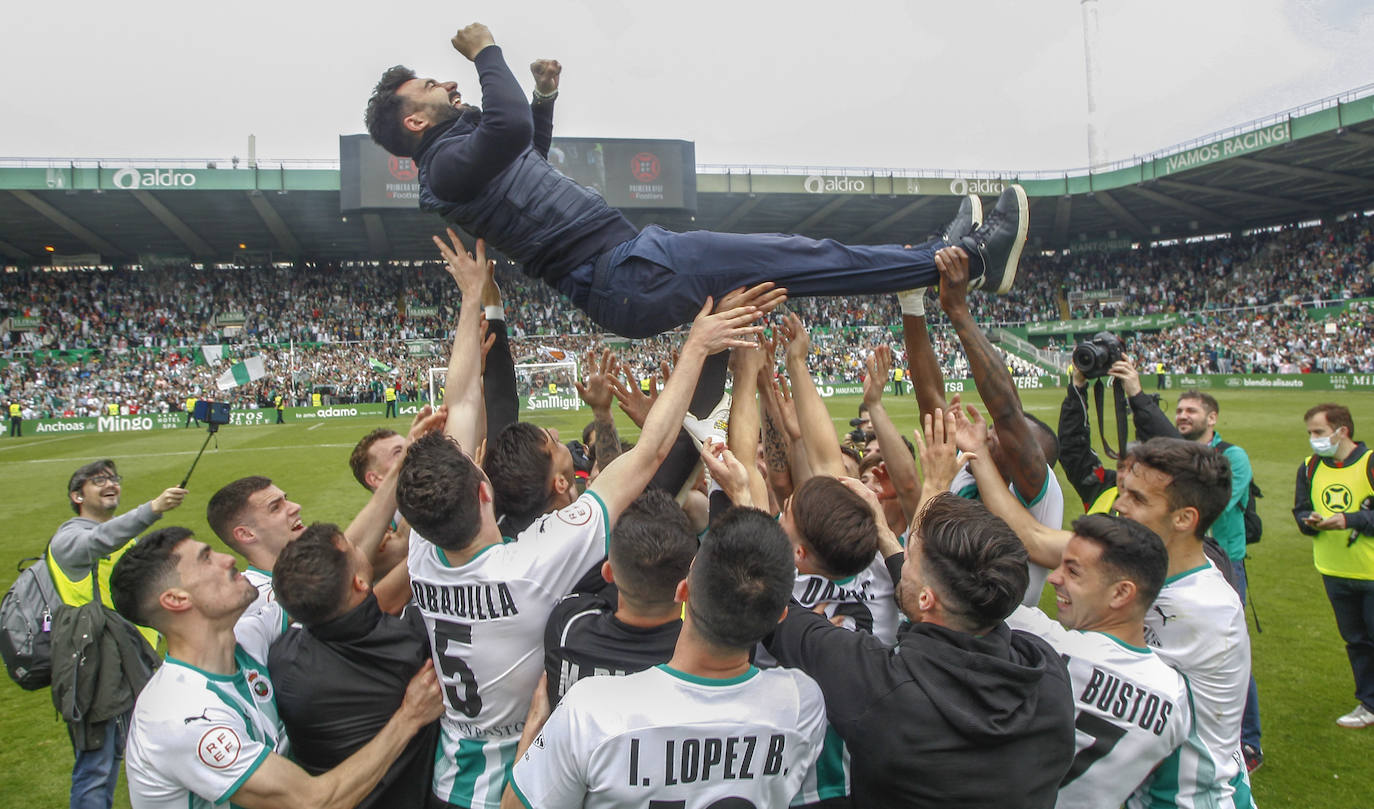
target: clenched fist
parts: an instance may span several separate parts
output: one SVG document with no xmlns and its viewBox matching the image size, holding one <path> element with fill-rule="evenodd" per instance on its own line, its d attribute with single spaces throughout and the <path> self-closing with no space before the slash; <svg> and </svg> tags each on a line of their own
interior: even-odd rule
<svg viewBox="0 0 1374 809">
<path fill-rule="evenodd" d="M 484 24 L 478 23 L 473 23 L 461 29 L 452 37 L 451 42 L 454 48 L 466 58 L 471 61 L 475 59 L 478 53 L 485 48 L 495 44 L 492 34 Z"/>
<path fill-rule="evenodd" d="M 550 95 L 558 90 L 561 71 L 561 65 L 557 60 L 547 59 L 539 59 L 530 64 L 530 69 L 536 83 L 535 88 L 540 95 Z"/>
</svg>

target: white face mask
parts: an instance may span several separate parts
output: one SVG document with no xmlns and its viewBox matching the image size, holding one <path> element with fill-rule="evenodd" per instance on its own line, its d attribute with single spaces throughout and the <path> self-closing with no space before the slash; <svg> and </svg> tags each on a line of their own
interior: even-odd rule
<svg viewBox="0 0 1374 809">
<path fill-rule="evenodd" d="M 1309 442 L 1314 453 L 1323 457 L 1332 457 L 1336 452 L 1339 441 L 1339 435 L 1334 433 L 1330 436 L 1316 437 L 1310 437 Z"/>
</svg>

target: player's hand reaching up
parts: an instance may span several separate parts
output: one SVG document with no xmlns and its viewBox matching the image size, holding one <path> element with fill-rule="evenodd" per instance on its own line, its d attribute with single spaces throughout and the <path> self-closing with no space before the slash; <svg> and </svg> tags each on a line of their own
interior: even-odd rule
<svg viewBox="0 0 1374 809">
<path fill-rule="evenodd" d="M 961 247 L 947 247 L 936 251 L 934 258 L 935 265 L 941 276 L 939 295 L 942 307 L 947 312 L 952 309 L 966 306 L 970 279 L 969 272 L 969 256 Z"/>
<path fill-rule="evenodd" d="M 406 437 L 407 443 L 413 442 L 429 432 L 441 431 L 445 424 L 448 412 L 447 407 L 442 405 L 437 410 L 427 404 L 420 408 L 413 420 Z"/>
<path fill-rule="evenodd" d="M 890 347 L 882 344 L 874 348 L 866 361 L 866 374 L 863 387 L 863 402 L 871 408 L 881 402 L 884 390 L 891 370 L 892 356 Z"/>
<path fill-rule="evenodd" d="M 765 282 L 749 288 L 741 287 L 728 293 L 721 298 L 715 309 L 717 313 L 744 306 L 754 306 L 761 314 L 766 315 L 787 299 L 787 290 L 783 288 L 777 288 L 774 282 Z"/>
<path fill-rule="evenodd" d="M 447 244 L 438 236 L 432 237 L 446 263 L 447 270 L 457 284 L 462 295 L 465 299 L 472 295 L 474 301 L 479 299 L 494 269 L 494 263 L 489 263 L 485 257 L 485 240 L 477 239 L 474 253 L 467 250 L 453 229 L 447 227 L 446 232 L 451 244 Z"/>
<path fill-rule="evenodd" d="M 713 314 L 714 300 L 709 297 L 694 320 L 686 343 L 704 349 L 708 356 L 730 348 L 745 348 L 753 345 L 754 336 L 763 332 L 763 327 L 757 323 L 763 314 L 756 306 L 748 305 Z"/>
<path fill-rule="evenodd" d="M 970 453 L 960 457 L 956 451 L 957 416 L 959 404 L 956 398 L 949 411 L 937 407 L 933 414 L 925 414 L 923 418 L 923 429 L 913 432 L 924 476 L 922 491 L 924 500 L 948 489 L 961 466 L 973 457 Z"/>
<path fill-rule="evenodd" d="M 794 313 L 789 312 L 778 328 L 779 333 L 786 342 L 785 356 L 788 363 L 799 362 L 805 364 L 810 351 L 810 342 L 809 335 L 799 317 Z"/>
<path fill-rule="evenodd" d="M 711 475 L 734 505 L 748 507 L 755 507 L 749 486 L 749 469 L 724 444 L 712 439 L 703 444 L 700 452 L 703 463 Z"/>
<path fill-rule="evenodd" d="M 614 387 L 618 363 L 616 356 L 607 348 L 603 351 L 599 364 L 596 359 L 594 350 L 588 350 L 584 358 L 584 366 L 587 374 L 584 380 L 578 380 L 575 385 L 580 397 L 594 412 L 609 411 L 611 404 L 615 397 Z"/>
</svg>

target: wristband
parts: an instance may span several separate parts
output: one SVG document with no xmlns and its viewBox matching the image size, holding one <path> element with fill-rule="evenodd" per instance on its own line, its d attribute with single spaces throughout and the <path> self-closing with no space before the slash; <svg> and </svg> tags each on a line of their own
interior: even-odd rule
<svg viewBox="0 0 1374 809">
<path fill-rule="evenodd" d="M 551 93 L 547 94 L 543 94 L 536 89 L 533 92 L 534 101 L 539 102 L 546 102 L 555 99 L 559 93 L 558 89 L 556 89 Z"/>
<path fill-rule="evenodd" d="M 924 300 L 925 288 L 898 293 L 898 298 L 903 316 L 918 317 L 925 317 L 925 311 Z"/>
<path fill-rule="evenodd" d="M 491 305 L 483 307 L 485 316 L 488 321 L 500 320 L 504 320 L 504 308 L 500 305 Z"/>
</svg>

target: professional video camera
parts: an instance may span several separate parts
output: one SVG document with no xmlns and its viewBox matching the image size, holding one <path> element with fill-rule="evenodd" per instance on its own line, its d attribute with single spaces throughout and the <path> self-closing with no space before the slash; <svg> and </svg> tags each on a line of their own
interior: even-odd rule
<svg viewBox="0 0 1374 809">
<path fill-rule="evenodd" d="M 873 439 L 874 434 L 870 432 L 865 432 L 862 428 L 865 419 L 857 418 L 852 418 L 848 424 L 854 428 L 847 436 L 850 443 L 855 444 L 864 444 Z"/>
<path fill-rule="evenodd" d="M 1104 331 L 1095 334 L 1075 347 L 1072 353 L 1072 361 L 1074 366 L 1085 378 L 1094 379 L 1106 376 L 1112 365 L 1124 358 L 1124 346 L 1120 339 L 1112 333 Z"/>
</svg>

